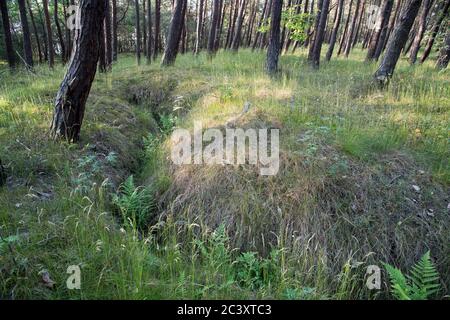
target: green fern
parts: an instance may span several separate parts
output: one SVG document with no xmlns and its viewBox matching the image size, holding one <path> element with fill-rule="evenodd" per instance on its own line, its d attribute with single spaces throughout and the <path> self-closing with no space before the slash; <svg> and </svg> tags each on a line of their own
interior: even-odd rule
<svg viewBox="0 0 450 320">
<path fill-rule="evenodd" d="M 149 188 L 143 187 L 135 187 L 133 176 L 131 176 L 119 187 L 119 194 L 114 196 L 113 201 L 115 205 L 119 208 L 122 214 L 124 221 L 131 221 L 137 228 L 144 228 L 148 220 L 149 214 L 154 210 L 154 201 L 153 194 Z"/>
<path fill-rule="evenodd" d="M 391 292 L 396 299 L 403 300 L 425 300 L 438 293 L 440 288 L 439 279 L 439 275 L 431 260 L 429 250 L 421 258 L 410 270 L 410 274 L 405 276 L 402 271 L 386 263 L 384 265 L 389 275 L 391 283 Z"/>
</svg>

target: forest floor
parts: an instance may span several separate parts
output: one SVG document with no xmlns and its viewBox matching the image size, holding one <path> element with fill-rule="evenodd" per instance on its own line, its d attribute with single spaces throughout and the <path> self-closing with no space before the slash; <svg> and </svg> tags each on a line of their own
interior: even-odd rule
<svg viewBox="0 0 450 320">
<path fill-rule="evenodd" d="M 263 73 L 264 54 L 242 50 L 237 54 L 221 52 L 210 62 L 203 54 L 196 58 L 189 54 L 180 56 L 173 67 L 160 68 L 158 63 L 136 66 L 133 56 L 121 56 L 110 74 L 97 74 L 87 105 L 80 143 L 71 145 L 50 139 L 48 133 L 52 112 L 52 102 L 65 70 L 60 66 L 51 71 L 45 66 L 38 67 L 35 75 L 20 71 L 11 77 L 4 66 L 0 71 L 0 157 L 7 172 L 6 184 L 0 190 L 0 298 L 90 299 L 95 298 L 133 299 L 192 298 L 370 299 L 388 297 L 389 280 L 383 272 L 381 290 L 369 290 L 364 283 L 367 266 L 389 263 L 407 271 L 428 249 L 440 274 L 441 288 L 438 298 L 448 294 L 450 286 L 449 236 L 450 232 L 450 150 L 449 145 L 450 69 L 437 73 L 431 62 L 414 68 L 401 60 L 389 88 L 382 90 L 373 87 L 370 79 L 377 65 L 364 63 L 364 52 L 356 50 L 349 59 L 340 58 L 322 64 L 318 72 L 307 66 L 304 54 L 281 56 L 282 73 L 271 79 Z M 170 160 L 170 132 L 176 127 L 192 129 L 194 121 L 202 121 L 203 128 L 276 128 L 280 130 L 280 169 L 276 176 L 261 176 L 257 166 L 207 165 L 175 166 Z M 81 290 L 69 290 L 66 285 L 67 267 L 77 264 L 81 269 Z M 244 105 L 251 105 L 247 112 L 242 112 Z"/>
</svg>

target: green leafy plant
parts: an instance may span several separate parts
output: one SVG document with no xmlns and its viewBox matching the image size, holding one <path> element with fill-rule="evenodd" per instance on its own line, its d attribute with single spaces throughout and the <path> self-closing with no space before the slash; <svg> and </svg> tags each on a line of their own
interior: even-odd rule
<svg viewBox="0 0 450 320">
<path fill-rule="evenodd" d="M 137 187 L 135 186 L 133 176 L 131 176 L 119 187 L 119 194 L 114 196 L 113 199 L 114 204 L 119 208 L 122 214 L 124 221 L 131 221 L 137 228 L 144 228 L 150 214 L 154 208 L 154 201 L 153 194 L 150 188 L 141 186 Z"/>
<path fill-rule="evenodd" d="M 410 274 L 405 276 L 402 271 L 386 263 L 384 265 L 389 275 L 391 283 L 391 292 L 396 299 L 403 300 L 425 300 L 436 294 L 440 290 L 439 275 L 431 260 L 429 250 L 421 258 L 410 270 Z"/>
</svg>

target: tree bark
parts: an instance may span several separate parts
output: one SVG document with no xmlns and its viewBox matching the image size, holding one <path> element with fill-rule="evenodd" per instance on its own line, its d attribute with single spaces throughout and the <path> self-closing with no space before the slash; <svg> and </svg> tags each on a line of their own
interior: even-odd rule
<svg viewBox="0 0 450 320">
<path fill-rule="evenodd" d="M 258 31 L 260 27 L 261 27 L 264 20 L 266 9 L 267 11 L 267 8 L 269 0 L 265 0 L 262 12 L 261 11 L 261 16 L 258 23 L 256 34 L 252 47 L 252 49 L 253 51 L 256 47 L 258 43 L 261 33 Z"/>
<path fill-rule="evenodd" d="M 39 36 L 33 13 L 29 0 L 27 0 L 27 5 L 29 13 L 33 28 L 33 30 L 35 37 L 37 45 L 39 59 L 39 63 L 41 63 L 43 58 L 40 39 Z"/>
<path fill-rule="evenodd" d="M 55 106 L 51 128 L 51 133 L 54 138 L 64 138 L 70 142 L 75 142 L 79 140 L 86 102 L 96 73 L 96 68 L 99 56 L 99 49 L 100 35 L 103 23 L 105 11 L 105 0 L 80 0 L 79 4 L 80 16 L 80 29 L 75 30 L 74 46 L 73 53 L 69 66 L 58 92 L 55 101 Z"/>
<path fill-rule="evenodd" d="M 342 17 L 344 6 L 344 0 L 339 0 L 338 6 L 337 11 L 338 9 L 338 14 L 336 19 L 334 23 L 333 30 L 331 35 L 330 42 L 327 53 L 325 58 L 326 62 L 330 60 L 334 50 L 335 42 L 336 44 L 337 35 Z"/>
<path fill-rule="evenodd" d="M 269 43 L 266 60 L 266 69 L 267 73 L 272 74 L 276 73 L 278 69 L 278 61 L 280 53 L 281 48 L 280 41 L 280 29 L 282 8 L 283 4 L 282 0 L 273 0 L 271 15 L 271 17 Z"/>
<path fill-rule="evenodd" d="M 117 61 L 118 47 L 118 42 L 117 27 L 118 29 L 117 20 L 117 0 L 112 0 L 112 57 L 113 61 Z"/>
<path fill-rule="evenodd" d="M 45 18 L 46 34 L 48 56 L 48 58 L 49 67 L 53 69 L 54 63 L 54 54 L 53 41 L 53 37 L 51 25 L 50 16 L 48 8 L 48 0 L 43 0 L 43 9 Z"/>
<path fill-rule="evenodd" d="M 135 46 L 136 60 L 138 65 L 140 65 L 141 59 L 141 40 L 140 21 L 140 20 L 139 0 L 135 0 L 135 19 L 136 41 Z"/>
<path fill-rule="evenodd" d="M 410 31 L 419 10 L 422 0 L 409 0 L 401 14 L 398 22 L 387 47 L 386 52 L 380 65 L 374 76 L 379 82 L 384 83 L 392 76 L 401 52 L 407 40 Z"/>
<path fill-rule="evenodd" d="M 378 43 L 380 39 L 383 29 L 387 26 L 392 9 L 393 5 L 393 0 L 384 0 L 382 7 L 381 7 L 379 15 L 376 22 L 375 29 L 373 33 L 369 44 L 367 53 L 366 57 L 366 61 L 371 61 L 375 59 L 375 55 Z"/>
<path fill-rule="evenodd" d="M 142 48 L 144 56 L 147 56 L 147 30 L 146 11 L 146 0 L 142 0 L 143 13 L 142 14 L 142 28 L 143 44 Z"/>
<path fill-rule="evenodd" d="M 321 13 L 320 14 L 320 19 L 318 27 L 316 31 L 316 35 L 315 36 L 311 62 L 313 67 L 315 68 L 319 68 L 321 51 L 322 46 L 324 37 L 327 20 L 330 1 L 331 0 L 323 0 L 322 5 L 320 9 Z"/>
<path fill-rule="evenodd" d="M 419 63 L 423 63 L 428 57 L 431 52 L 431 50 L 435 41 L 435 39 L 438 33 L 442 22 L 446 16 L 448 12 L 450 4 L 450 0 L 447 0 L 443 5 L 443 9 L 438 17 L 435 22 L 431 31 L 431 33 L 430 37 L 428 41 L 422 57 Z"/>
<path fill-rule="evenodd" d="M 347 59 L 352 47 L 353 41 L 353 37 L 355 33 L 356 23 L 357 19 L 359 15 L 359 11 L 361 10 L 360 5 L 360 0 L 357 0 L 356 3 L 356 7 L 355 12 L 353 17 L 349 35 L 347 41 L 344 54 Z"/>
<path fill-rule="evenodd" d="M 155 0 L 155 35 L 154 42 L 153 59 L 156 59 L 156 56 L 160 53 L 161 49 L 160 44 L 161 44 L 160 25 L 160 16 L 161 0 Z"/>
<path fill-rule="evenodd" d="M 419 21 L 418 22 L 418 29 L 412 44 L 410 51 L 410 55 L 409 60 L 410 64 L 414 64 L 415 63 L 417 59 L 417 55 L 420 48 L 420 44 L 421 42 L 426 29 L 426 23 L 429 11 L 431 7 L 432 1 L 433 0 L 425 0 L 422 4 L 422 9 Z"/>
<path fill-rule="evenodd" d="M 204 0 L 199 0 L 199 5 L 197 13 L 196 35 L 196 39 L 194 53 L 197 54 L 199 53 L 201 48 L 202 34 L 203 16 L 203 12 Z"/>
<path fill-rule="evenodd" d="M 348 29 L 351 17 L 351 10 L 353 2 L 353 0 L 351 0 L 349 6 L 347 17 L 344 29 L 337 54 L 339 56 L 343 50 L 347 35 L 348 31 Z"/>
<path fill-rule="evenodd" d="M 54 0 L 54 17 L 57 33 L 60 45 L 61 51 L 61 57 L 63 62 L 67 61 L 66 60 L 66 49 L 64 39 L 62 33 L 62 32 L 59 21 L 58 12 L 58 0 Z"/>
<path fill-rule="evenodd" d="M 387 44 L 389 38 L 396 24 L 398 16 L 399 16 L 400 9 L 402 5 L 402 0 L 398 0 L 394 15 L 390 20 L 386 33 L 382 33 L 380 37 L 379 44 L 378 46 L 377 44 L 377 49 L 374 57 L 376 61 L 377 60 L 378 60 L 381 54 L 384 50 Z"/>
<path fill-rule="evenodd" d="M 219 16 L 219 8 L 220 0 L 213 0 L 212 16 L 210 30 L 208 40 L 207 50 L 210 57 L 215 53 L 215 43 L 216 37 L 217 27 Z"/>
<path fill-rule="evenodd" d="M 110 0 L 106 0 L 105 9 L 104 29 L 105 33 L 104 35 L 105 39 L 105 55 L 106 71 L 111 71 L 112 67 L 113 56 L 112 43 L 112 24 L 111 13 Z"/>
<path fill-rule="evenodd" d="M 187 5 L 187 0 L 175 0 L 175 6 L 173 12 L 167 37 L 167 41 L 161 64 L 164 66 L 172 65 L 175 62 L 178 51 L 178 48 L 181 36 L 184 17 L 185 9 Z"/>
<path fill-rule="evenodd" d="M 241 34 L 244 17 L 245 12 L 246 0 L 241 0 L 241 4 L 240 5 L 239 10 L 236 27 L 232 43 L 231 48 L 233 51 L 237 51 L 239 48 L 241 40 Z"/>
<path fill-rule="evenodd" d="M 311 63 L 313 59 L 314 44 L 317 31 L 319 27 L 322 10 L 323 0 L 318 0 L 317 5 L 317 13 L 315 19 L 313 31 L 311 32 L 311 36 L 308 37 L 309 45 L 308 59 Z"/>
<path fill-rule="evenodd" d="M 4 38 L 6 49 L 7 58 L 10 69 L 14 69 L 16 64 L 15 57 L 12 40 L 11 34 L 10 23 L 8 12 L 8 10 L 6 0 L 0 0 L 0 7 L 2 18 L 3 28 L 4 34 Z"/>
<path fill-rule="evenodd" d="M 18 0 L 20 16 L 22 28 L 23 36 L 23 46 L 24 56 L 27 67 L 30 71 L 33 67 L 33 56 L 31 44 L 30 30 L 29 29 L 28 21 L 27 17 L 25 0 Z"/>
<path fill-rule="evenodd" d="M 151 63 L 152 53 L 153 38 L 152 31 L 153 28 L 152 23 L 152 17 L 151 0 L 148 0 L 147 9 L 147 13 L 148 33 L 147 52 L 147 63 Z"/>
<path fill-rule="evenodd" d="M 446 35 L 445 38 L 444 44 L 440 51 L 438 59 L 436 65 L 436 69 L 441 70 L 447 68 L 450 58 L 450 30 L 448 30 Z"/>
</svg>

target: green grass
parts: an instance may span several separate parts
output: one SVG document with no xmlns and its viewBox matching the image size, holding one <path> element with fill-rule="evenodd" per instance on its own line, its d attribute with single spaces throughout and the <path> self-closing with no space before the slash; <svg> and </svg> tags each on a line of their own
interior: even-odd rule
<svg viewBox="0 0 450 320">
<path fill-rule="evenodd" d="M 309 69 L 303 53 L 281 57 L 282 73 L 271 79 L 263 73 L 264 54 L 243 50 L 236 54 L 221 52 L 209 63 L 204 55 L 195 58 L 189 54 L 179 57 L 174 66 L 162 69 L 156 64 L 136 66 L 133 57 L 122 56 L 109 75 L 97 74 L 87 106 L 81 141 L 77 146 L 53 141 L 48 136 L 53 99 L 64 71 L 61 66 L 50 72 L 45 66 L 38 67 L 35 76 L 22 72 L 12 75 L 2 72 L 0 90 L 0 154 L 9 176 L 7 186 L 0 189 L 0 232 L 12 247 L 0 245 L 0 298 L 106 298 L 123 299 L 193 298 L 368 299 L 388 296 L 389 280 L 384 276 L 382 291 L 368 291 L 364 276 L 367 265 L 387 262 L 406 270 L 429 249 L 439 271 L 444 290 L 439 296 L 447 295 L 450 282 L 448 251 L 449 220 L 450 150 L 449 146 L 450 70 L 437 73 L 431 63 L 411 68 L 405 61 L 401 61 L 389 88 L 381 92 L 371 85 L 371 76 L 377 65 L 364 63 L 364 53 L 356 49 L 349 59 L 334 59 L 317 71 Z M 246 100 L 251 102 L 251 110 L 237 121 L 243 128 L 280 127 L 281 165 L 279 174 L 269 178 L 258 176 L 256 168 L 246 165 L 240 168 L 216 166 L 176 167 L 168 160 L 171 126 L 191 128 L 194 120 L 201 120 L 204 127 L 223 128 L 227 120 L 240 113 Z M 82 290 L 68 290 L 65 283 L 67 266 L 81 265 Z M 123 196 L 119 187 L 132 174 L 138 195 L 143 190 L 150 192 L 149 196 Z M 51 290 L 43 284 L 39 272 L 46 269 L 56 284 Z"/>
</svg>

